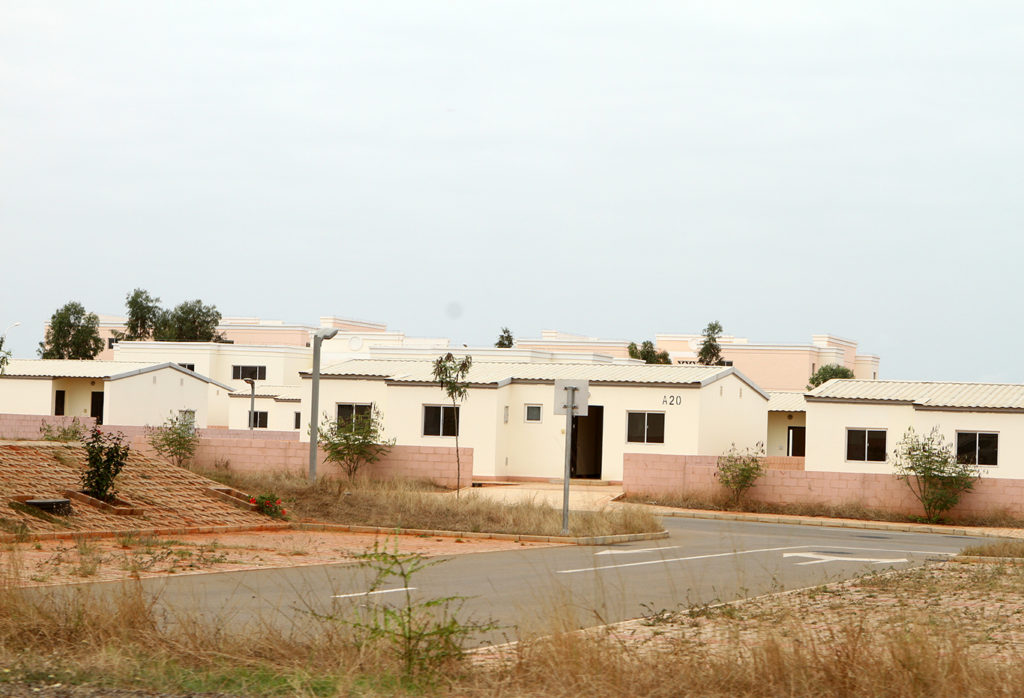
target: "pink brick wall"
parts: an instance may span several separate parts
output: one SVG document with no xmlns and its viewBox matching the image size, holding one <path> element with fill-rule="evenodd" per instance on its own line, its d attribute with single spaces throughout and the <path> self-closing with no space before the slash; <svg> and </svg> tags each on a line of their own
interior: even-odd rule
<svg viewBox="0 0 1024 698">
<path fill-rule="evenodd" d="M 200 429 L 200 441 L 194 464 L 199 469 L 212 469 L 219 463 L 227 463 L 232 470 L 251 472 L 290 471 L 308 473 L 309 444 L 298 440 L 298 432 L 257 430 Z M 443 486 L 454 488 L 457 480 L 455 449 L 451 447 L 394 446 L 386 458 L 365 469 L 366 474 L 376 477 L 412 477 L 432 480 Z M 40 423 L 70 423 L 71 417 L 0 414 L 0 439 L 38 439 Z M 105 425 L 102 429 L 124 433 L 133 449 L 150 456 L 157 456 L 147 441 L 145 426 Z M 462 484 L 467 487 L 472 480 L 473 448 L 461 448 L 460 452 L 462 464 Z M 322 454 L 318 460 L 318 474 L 334 476 L 341 471 L 333 464 L 323 463 Z M 87 428 L 92 426 L 93 419 L 81 420 Z"/>
<path fill-rule="evenodd" d="M 755 500 L 777 503 L 815 503 L 838 504 L 858 503 L 870 508 L 908 514 L 921 514 L 920 505 L 904 482 L 889 474 L 811 472 L 800 470 L 772 469 L 767 470 L 749 494 Z M 722 491 L 715 477 L 717 457 L 711 456 L 689 456 L 624 454 L 623 491 L 632 494 L 653 494 L 675 492 L 713 493 Z M 1019 515 L 1024 514 L 1024 480 L 1004 479 L 981 479 L 970 494 L 965 495 L 953 514 L 980 514 L 1003 510 Z"/>
</svg>

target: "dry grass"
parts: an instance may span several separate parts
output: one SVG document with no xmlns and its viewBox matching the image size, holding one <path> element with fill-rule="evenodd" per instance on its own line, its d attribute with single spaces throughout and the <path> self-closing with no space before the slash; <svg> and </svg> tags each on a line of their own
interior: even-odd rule
<svg viewBox="0 0 1024 698">
<path fill-rule="evenodd" d="M 30 593 L 0 585 L 0 694 L 6 681 L 81 684 L 175 692 L 221 691 L 239 695 L 324 696 L 349 695 L 562 696 L 816 696 L 846 698 L 857 696 L 942 698 L 1020 695 L 1024 671 L 1016 645 L 994 653 L 961 623 L 987 635 L 1010 631 L 1019 635 L 1017 615 L 985 615 L 985 602 L 1005 599 L 1009 590 L 1021 595 L 1021 573 L 1007 567 L 954 565 L 947 569 L 981 567 L 944 575 L 942 568 L 889 573 L 797 594 L 762 599 L 728 613 L 714 614 L 705 609 L 648 619 L 647 635 L 632 639 L 618 630 L 583 633 L 563 632 L 521 644 L 507 663 L 455 661 L 438 674 L 402 680 L 394 659 L 371 644 L 358 644 L 341 623 L 317 622 L 280 629 L 280 624 L 259 622 L 244 626 L 227 619 L 163 618 L 153 598 L 144 596 L 137 585 L 125 586 L 114 598 L 100 599 L 79 588 Z M 980 604 L 950 613 L 940 600 L 967 592 Z M 872 608 L 868 602 L 886 594 L 906 601 L 902 607 Z M 699 642 L 690 631 L 712 629 Z M 837 621 L 836 608 L 849 614 Z"/>
<path fill-rule="evenodd" d="M 546 504 L 533 502 L 507 503 L 496 502 L 471 492 L 463 492 L 460 499 L 431 484 L 418 481 L 358 479 L 352 482 L 323 479 L 312 485 L 304 478 L 286 474 L 246 474 L 216 472 L 205 475 L 243 491 L 254 493 L 272 492 L 281 498 L 289 514 L 301 519 L 353 525 L 365 525 L 392 528 L 547 535 L 559 535 L 561 531 L 561 511 Z M 598 512 L 570 512 L 570 533 L 575 536 L 595 536 L 658 531 L 662 529 L 657 517 L 642 507 L 616 507 Z"/>
<path fill-rule="evenodd" d="M 920 522 L 921 518 L 888 511 L 869 508 L 857 502 L 834 504 L 815 502 L 786 504 L 745 499 L 738 506 L 731 504 L 728 495 L 724 493 L 696 492 L 674 492 L 655 495 L 630 494 L 623 497 L 621 501 L 678 508 L 717 511 L 731 511 L 748 513 L 793 515 L 893 522 Z M 945 523 L 967 526 L 994 527 L 1024 527 L 1024 521 L 1005 510 L 996 510 L 983 515 L 963 515 L 946 517 Z"/>
<path fill-rule="evenodd" d="M 969 547 L 963 550 L 961 554 L 967 556 L 994 557 L 1005 558 L 1024 558 L 1024 541 L 1018 540 L 1011 541 L 1007 540 L 990 543 Z"/>
</svg>

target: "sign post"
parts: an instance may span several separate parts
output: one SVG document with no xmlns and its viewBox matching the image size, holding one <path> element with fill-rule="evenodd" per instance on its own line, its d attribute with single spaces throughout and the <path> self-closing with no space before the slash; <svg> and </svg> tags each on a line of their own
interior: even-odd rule
<svg viewBox="0 0 1024 698">
<path fill-rule="evenodd" d="M 574 416 L 586 416 L 588 411 L 589 391 L 588 380 L 555 380 L 555 391 L 554 414 L 566 414 L 565 443 L 565 455 L 563 488 L 562 535 L 569 536 L 569 493 L 571 473 L 572 440 L 573 420 Z"/>
</svg>

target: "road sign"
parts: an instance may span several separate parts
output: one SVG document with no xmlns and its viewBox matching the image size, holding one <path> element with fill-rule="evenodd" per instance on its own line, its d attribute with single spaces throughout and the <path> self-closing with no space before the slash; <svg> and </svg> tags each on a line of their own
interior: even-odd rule
<svg viewBox="0 0 1024 698">
<path fill-rule="evenodd" d="M 589 392 L 589 384 L 587 380 L 561 379 L 555 381 L 554 414 L 565 415 L 566 411 L 568 388 L 575 388 L 573 398 L 573 416 L 587 416 L 588 412 Z"/>
</svg>

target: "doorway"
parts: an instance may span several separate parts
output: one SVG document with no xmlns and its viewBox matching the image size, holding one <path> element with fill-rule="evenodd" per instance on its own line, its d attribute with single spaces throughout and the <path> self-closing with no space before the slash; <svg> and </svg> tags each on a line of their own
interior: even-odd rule
<svg viewBox="0 0 1024 698">
<path fill-rule="evenodd" d="M 602 461 L 603 419 L 604 410 L 603 406 L 589 405 L 587 416 L 573 417 L 573 429 L 570 456 L 570 476 L 574 478 L 601 479 Z"/>
<path fill-rule="evenodd" d="M 90 416 L 96 419 L 96 425 L 103 425 L 104 398 L 104 392 L 100 391 L 95 391 L 91 393 L 91 403 Z"/>
<path fill-rule="evenodd" d="M 796 426 L 790 426 L 788 429 L 788 436 L 787 455 L 795 457 L 805 457 L 805 447 L 806 427 Z"/>
</svg>

